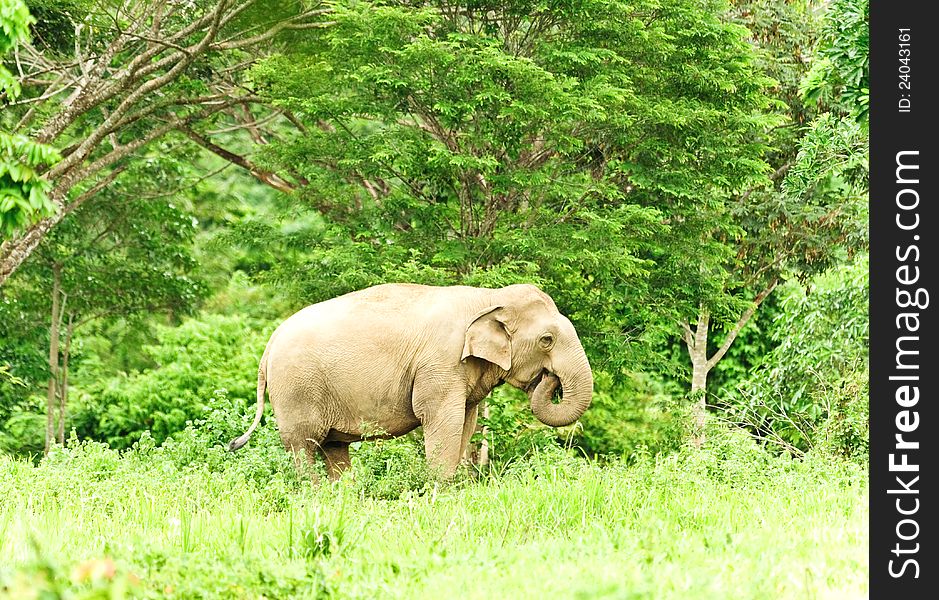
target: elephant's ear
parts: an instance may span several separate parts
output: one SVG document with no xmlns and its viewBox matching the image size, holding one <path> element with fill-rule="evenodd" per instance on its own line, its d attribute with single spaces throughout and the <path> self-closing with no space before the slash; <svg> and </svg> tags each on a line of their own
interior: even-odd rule
<svg viewBox="0 0 939 600">
<path fill-rule="evenodd" d="M 511 367 L 511 352 L 510 335 L 506 325 L 506 309 L 501 306 L 492 306 L 477 314 L 467 327 L 461 360 L 465 360 L 468 356 L 473 356 L 495 364 L 505 371 L 509 371 Z"/>
</svg>

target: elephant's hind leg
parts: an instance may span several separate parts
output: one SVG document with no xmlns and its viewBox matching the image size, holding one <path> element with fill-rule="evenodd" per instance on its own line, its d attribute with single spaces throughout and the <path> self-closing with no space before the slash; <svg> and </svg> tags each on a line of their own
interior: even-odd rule
<svg viewBox="0 0 939 600">
<path fill-rule="evenodd" d="M 330 441 L 322 444 L 320 450 L 326 463 L 327 471 L 330 480 L 334 481 L 339 479 L 342 473 L 350 467 L 349 446 L 349 442 L 338 442 Z"/>
<path fill-rule="evenodd" d="M 280 433 L 285 448 L 292 453 L 298 470 L 310 472 L 314 479 L 318 479 L 311 468 L 315 463 L 320 452 L 326 435 L 325 427 L 316 427 L 309 423 L 301 423 L 289 428 L 282 429 Z"/>
</svg>

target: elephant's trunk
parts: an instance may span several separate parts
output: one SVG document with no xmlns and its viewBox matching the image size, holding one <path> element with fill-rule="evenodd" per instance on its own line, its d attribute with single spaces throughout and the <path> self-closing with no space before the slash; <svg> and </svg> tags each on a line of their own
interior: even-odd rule
<svg viewBox="0 0 939 600">
<path fill-rule="evenodd" d="M 569 372 L 559 370 L 558 374 L 546 373 L 530 395 L 531 410 L 538 420 L 547 425 L 554 427 L 560 427 L 572 424 L 583 415 L 592 400 L 593 384 L 592 374 L 585 355 L 577 363 L 577 368 Z M 562 389 L 562 397 L 559 403 L 551 402 L 559 384 Z"/>
</svg>

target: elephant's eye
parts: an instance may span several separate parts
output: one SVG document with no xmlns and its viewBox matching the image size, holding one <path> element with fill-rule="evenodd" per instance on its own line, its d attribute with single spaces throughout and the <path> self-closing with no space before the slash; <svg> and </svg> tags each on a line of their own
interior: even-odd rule
<svg viewBox="0 0 939 600">
<path fill-rule="evenodd" d="M 549 333 L 545 333 L 540 337 L 539 342 L 542 348 L 547 349 L 551 348 L 554 344 L 555 340 L 553 335 Z"/>
</svg>

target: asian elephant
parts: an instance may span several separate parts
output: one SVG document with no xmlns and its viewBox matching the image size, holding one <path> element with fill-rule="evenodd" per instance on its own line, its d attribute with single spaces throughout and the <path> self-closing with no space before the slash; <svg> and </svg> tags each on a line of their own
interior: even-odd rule
<svg viewBox="0 0 939 600">
<path fill-rule="evenodd" d="M 358 291 L 304 308 L 283 322 L 272 334 L 259 364 L 256 415 L 248 430 L 229 444 L 230 451 L 243 447 L 261 420 L 267 388 L 284 447 L 312 462 L 318 452 L 324 457 L 330 478 L 335 480 L 349 465 L 349 443 L 367 438 L 400 436 L 422 425 L 427 461 L 442 476 L 452 476 L 476 427 L 478 403 L 503 381 L 528 393 L 533 414 L 543 423 L 555 427 L 573 424 L 589 407 L 594 384 L 588 360 L 572 323 L 559 312 L 552 298 L 533 285 L 521 284 L 494 289 L 461 286 L 437 287 L 412 284 L 384 284 Z M 560 386 L 560 401 L 552 401 Z"/>
</svg>

